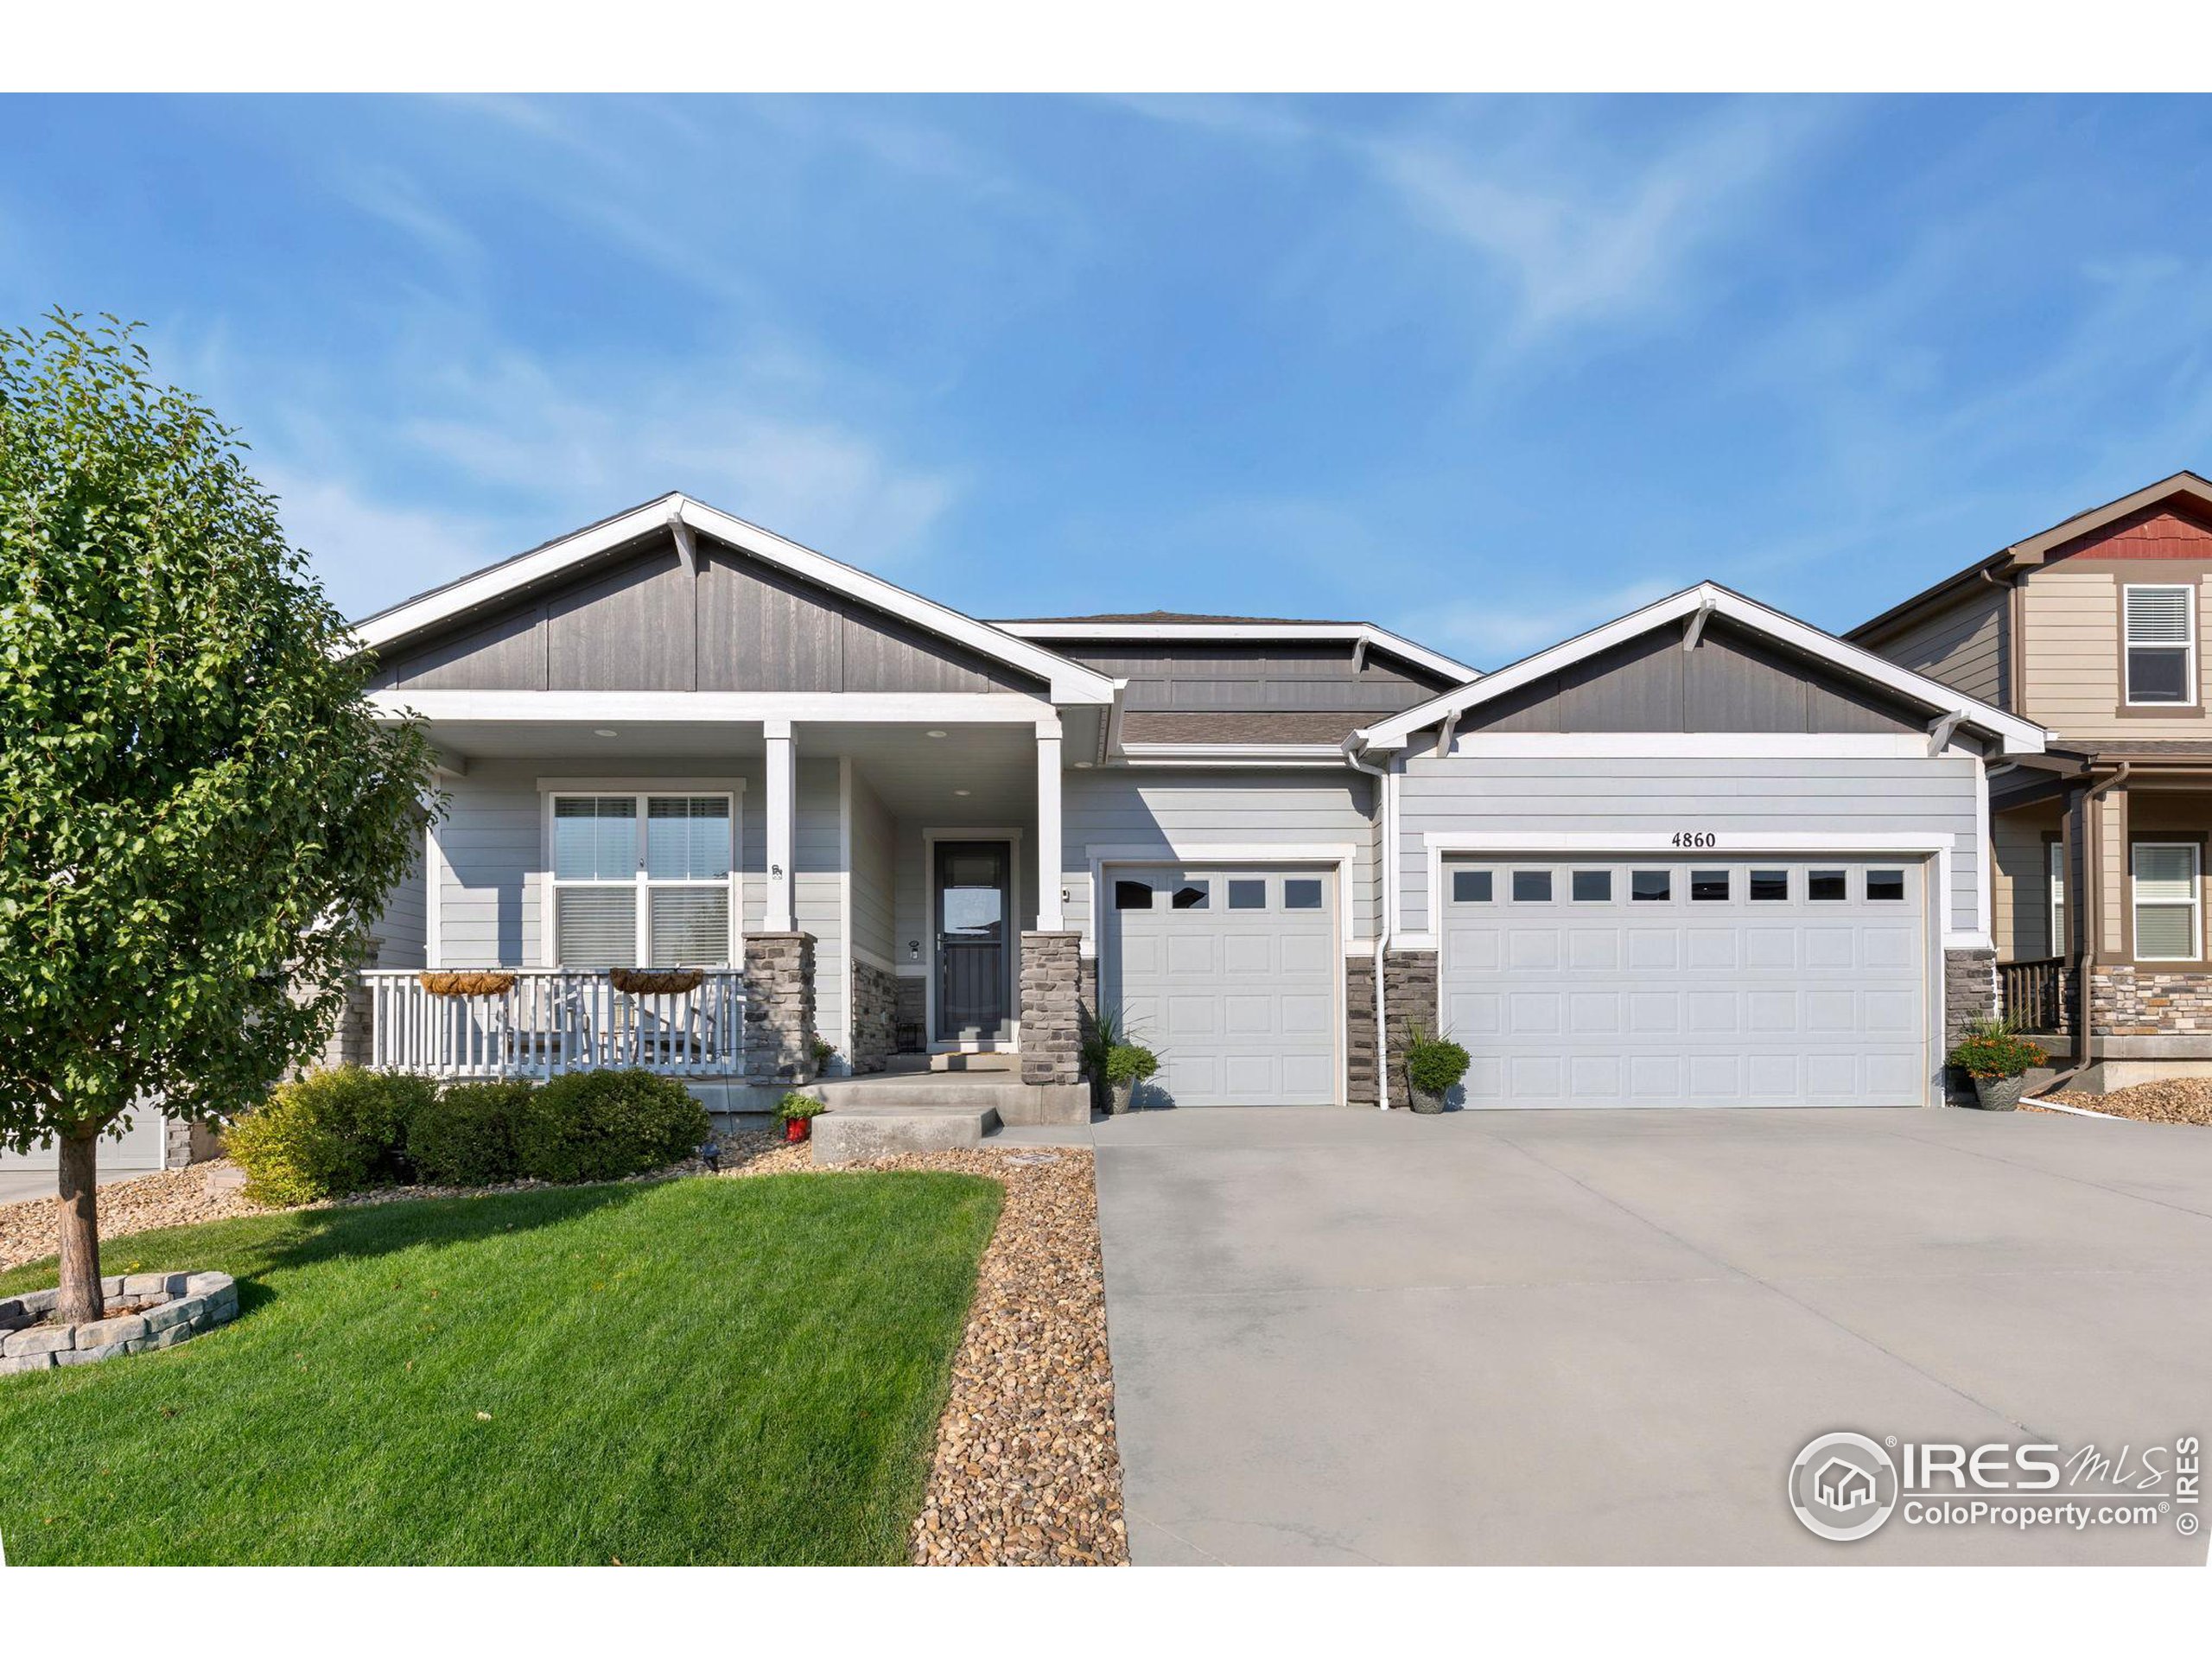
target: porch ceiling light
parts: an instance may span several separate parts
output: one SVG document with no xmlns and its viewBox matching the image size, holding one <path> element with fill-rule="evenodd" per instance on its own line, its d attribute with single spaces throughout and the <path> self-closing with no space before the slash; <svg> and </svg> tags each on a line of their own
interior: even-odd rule
<svg viewBox="0 0 2212 1659">
<path fill-rule="evenodd" d="M 957 788 L 952 792 L 957 797 L 968 797 L 972 792 L 967 788 Z"/>
<path fill-rule="evenodd" d="M 942 739 L 947 735 L 946 730 L 931 728 L 925 731 L 925 735 L 933 739 Z"/>
<path fill-rule="evenodd" d="M 594 728 L 594 735 L 602 738 L 613 738 L 618 735 L 617 730 L 610 728 Z"/>
</svg>

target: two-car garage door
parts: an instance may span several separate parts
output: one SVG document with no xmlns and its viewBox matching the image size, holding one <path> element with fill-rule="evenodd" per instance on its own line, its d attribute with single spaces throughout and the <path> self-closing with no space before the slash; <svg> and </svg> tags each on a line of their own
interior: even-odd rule
<svg viewBox="0 0 2212 1659">
<path fill-rule="evenodd" d="M 1851 859 L 1533 858 L 1449 859 L 1442 868 L 1440 997 L 1444 1028 L 1473 1056 L 1465 1090 L 1471 1107 L 1919 1105 L 1930 1072 L 1923 864 Z"/>
<path fill-rule="evenodd" d="M 1120 1011 L 1133 1039 L 1154 1050 L 1162 1065 L 1154 1086 L 1177 1105 L 1328 1104 L 1341 1099 L 1338 999 L 1341 958 L 1333 869 L 1109 865 L 1101 883 L 1103 1002 Z"/>
</svg>

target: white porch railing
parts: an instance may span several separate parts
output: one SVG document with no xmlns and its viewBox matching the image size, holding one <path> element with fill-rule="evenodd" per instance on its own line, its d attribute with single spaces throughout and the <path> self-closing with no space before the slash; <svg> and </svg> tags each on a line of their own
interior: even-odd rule
<svg viewBox="0 0 2212 1659">
<path fill-rule="evenodd" d="M 605 972 L 554 969 L 500 969 L 515 976 L 513 985 L 498 995 L 463 997 L 431 995 L 414 970 L 365 969 L 360 976 L 371 995 L 371 1065 L 448 1077 L 543 1077 L 580 1069 L 639 1068 L 676 1077 L 735 1077 L 743 1072 L 744 1003 L 741 972 L 734 969 L 709 969 L 697 989 L 680 994 L 635 995 L 616 990 Z"/>
</svg>

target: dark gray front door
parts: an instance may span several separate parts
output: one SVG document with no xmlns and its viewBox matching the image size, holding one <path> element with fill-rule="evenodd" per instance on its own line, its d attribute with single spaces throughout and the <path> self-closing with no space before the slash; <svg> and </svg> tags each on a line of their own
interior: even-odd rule
<svg viewBox="0 0 2212 1659">
<path fill-rule="evenodd" d="M 1008 1007 L 1007 964 L 1010 855 L 1007 843 L 996 842 L 941 842 L 936 844 L 934 881 L 938 938 L 936 1037 L 943 1042 L 995 1039 L 1001 1034 Z"/>
</svg>

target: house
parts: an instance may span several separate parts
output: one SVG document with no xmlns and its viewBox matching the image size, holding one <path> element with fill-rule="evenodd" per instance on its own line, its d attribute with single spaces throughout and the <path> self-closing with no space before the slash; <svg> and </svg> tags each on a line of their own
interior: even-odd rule
<svg viewBox="0 0 2212 1659">
<path fill-rule="evenodd" d="M 1840 1456 L 1832 1456 L 1815 1475 L 1815 1497 L 1831 1510 L 1841 1513 L 1872 1505 L 1877 1501 L 1876 1480 L 1871 1473 Z"/>
<path fill-rule="evenodd" d="M 2212 483 L 2185 471 L 2093 509 L 1993 553 L 1856 627 L 1847 638 L 1905 666 L 2050 729 L 2046 753 L 2018 756 L 1990 774 L 1993 929 L 2006 1011 L 2084 1069 L 2080 1087 L 2114 1087 L 2161 1075 L 2212 1075 L 2212 961 L 2207 961 L 2205 840 L 2212 822 L 2212 687 L 2201 644 L 2206 596 L 2212 592 Z"/>
<path fill-rule="evenodd" d="M 393 894 L 336 1055 L 459 1076 L 640 1063 L 683 1077 L 713 1107 L 751 1109 L 817 1071 L 861 1079 L 893 1065 L 1014 1068 L 1040 1118 L 1080 1114 L 1078 1011 L 1106 1010 L 1161 1054 L 1160 1096 L 1181 1104 L 1354 1103 L 1403 1100 L 1399 1060 L 1410 1027 L 1448 1030 L 1473 1051 L 1469 1105 L 1936 1104 L 1948 1031 L 1993 1001 L 1986 814 L 1991 772 L 2041 755 L 2041 728 L 1997 704 L 1706 583 L 1488 676 L 1374 624 L 1157 613 L 982 621 L 673 493 L 422 595 L 359 623 L 381 709 L 422 717 L 437 748 L 449 810 L 426 830 L 423 868 Z M 677 981 L 637 981 L 638 966 L 692 970 Z"/>
</svg>

